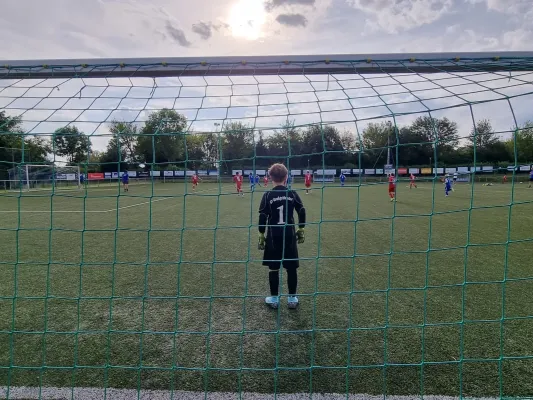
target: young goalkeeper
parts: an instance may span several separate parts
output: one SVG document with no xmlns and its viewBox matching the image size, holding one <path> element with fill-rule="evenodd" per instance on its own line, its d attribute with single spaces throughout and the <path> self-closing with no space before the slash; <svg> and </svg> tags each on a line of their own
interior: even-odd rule
<svg viewBox="0 0 533 400">
<path fill-rule="evenodd" d="M 259 250 L 264 250 L 263 265 L 269 266 L 269 274 L 270 296 L 265 299 L 266 304 L 275 309 L 279 306 L 279 272 L 281 265 L 285 268 L 287 276 L 288 292 L 288 308 L 293 309 L 298 307 L 298 300 L 296 296 L 297 286 L 297 270 L 299 265 L 297 244 L 303 244 L 305 239 L 304 230 L 306 218 L 306 213 L 300 196 L 294 191 L 288 189 L 286 185 L 288 176 L 287 168 L 281 164 L 273 164 L 269 172 L 274 188 L 263 195 L 259 210 L 259 239 L 258 246 Z M 295 230 L 294 211 L 298 214 L 299 228 Z"/>
</svg>

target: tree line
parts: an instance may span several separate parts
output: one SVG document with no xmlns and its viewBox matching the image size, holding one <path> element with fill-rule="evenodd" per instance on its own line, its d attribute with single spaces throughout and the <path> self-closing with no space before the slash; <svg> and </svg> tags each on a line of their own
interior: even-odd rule
<svg viewBox="0 0 533 400">
<path fill-rule="evenodd" d="M 359 134 L 349 131 L 341 131 L 332 125 L 311 125 L 299 128 L 290 122 L 269 133 L 258 131 L 239 122 L 232 122 L 223 126 L 221 132 L 187 132 L 187 118 L 174 110 L 164 109 L 151 113 L 142 127 L 124 121 L 111 121 L 109 128 L 111 136 L 105 151 L 92 151 L 91 139 L 73 124 L 56 130 L 50 139 L 24 134 L 20 118 L 10 117 L 0 111 L 0 179 L 5 179 L 6 170 L 23 161 L 27 163 L 45 163 L 54 159 L 54 154 L 64 158 L 70 164 L 78 164 L 89 172 L 107 172 L 137 168 L 144 163 L 146 169 L 212 169 L 218 166 L 227 174 L 233 169 L 265 168 L 275 162 L 283 162 L 296 169 L 331 167 L 358 168 L 382 167 L 387 161 L 389 150 L 394 164 L 400 166 L 419 166 L 430 165 L 447 166 L 479 164 L 509 164 L 531 162 L 533 157 L 533 122 L 527 122 L 513 133 L 511 138 L 504 140 L 494 130 L 489 120 L 478 121 L 467 137 L 460 138 L 457 123 L 446 118 L 417 117 L 409 126 L 396 127 L 392 122 L 370 123 Z"/>
</svg>

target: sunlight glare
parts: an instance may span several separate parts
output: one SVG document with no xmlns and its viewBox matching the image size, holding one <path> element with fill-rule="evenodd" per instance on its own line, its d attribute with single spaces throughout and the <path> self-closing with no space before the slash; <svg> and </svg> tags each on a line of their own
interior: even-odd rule
<svg viewBox="0 0 533 400">
<path fill-rule="evenodd" d="M 250 40 L 257 40 L 261 35 L 262 31 L 262 27 L 265 22 L 266 13 L 264 9 L 263 0 L 240 0 L 230 9 L 229 23 L 233 36 L 240 37 Z"/>
</svg>

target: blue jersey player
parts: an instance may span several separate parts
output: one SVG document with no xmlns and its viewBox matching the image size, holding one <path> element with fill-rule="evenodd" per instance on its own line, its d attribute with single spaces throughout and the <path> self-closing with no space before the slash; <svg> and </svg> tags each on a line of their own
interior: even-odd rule
<svg viewBox="0 0 533 400">
<path fill-rule="evenodd" d="M 530 172 L 529 177 L 529 183 L 528 188 L 531 188 L 533 183 L 533 168 Z"/>
<path fill-rule="evenodd" d="M 340 178 L 341 186 L 344 186 L 345 185 L 345 181 L 346 177 L 344 174 L 344 173 L 341 172 Z"/>
<path fill-rule="evenodd" d="M 289 172 L 287 176 L 287 186 L 290 190 L 291 187 L 292 181 L 292 176 L 290 172 Z"/>
<path fill-rule="evenodd" d="M 129 190 L 129 176 L 127 171 L 125 171 L 122 175 L 121 179 L 123 184 L 124 190 L 126 192 L 130 191 Z"/>
<path fill-rule="evenodd" d="M 445 196 L 448 197 L 450 191 L 452 191 L 452 183 L 451 179 L 447 176 L 446 176 L 444 181 L 445 187 Z"/>
<path fill-rule="evenodd" d="M 255 178 L 253 174 L 251 172 L 249 175 L 249 179 L 250 187 L 251 191 L 254 191 L 255 185 Z"/>
<path fill-rule="evenodd" d="M 256 174 L 255 177 L 255 185 L 258 185 L 259 187 L 260 178 L 258 174 Z"/>
</svg>

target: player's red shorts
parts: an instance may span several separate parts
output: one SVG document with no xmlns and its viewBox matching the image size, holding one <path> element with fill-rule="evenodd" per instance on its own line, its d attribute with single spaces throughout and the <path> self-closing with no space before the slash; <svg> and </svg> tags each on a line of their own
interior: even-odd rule
<svg viewBox="0 0 533 400">
<path fill-rule="evenodd" d="M 237 190 L 240 191 L 241 191 L 242 186 L 243 185 L 239 183 L 239 184 L 236 185 Z"/>
<path fill-rule="evenodd" d="M 306 182 L 305 185 L 307 188 L 311 187 L 311 183 L 310 182 Z"/>
<path fill-rule="evenodd" d="M 389 192 L 394 192 L 395 190 L 395 185 L 393 184 L 389 184 Z"/>
</svg>

